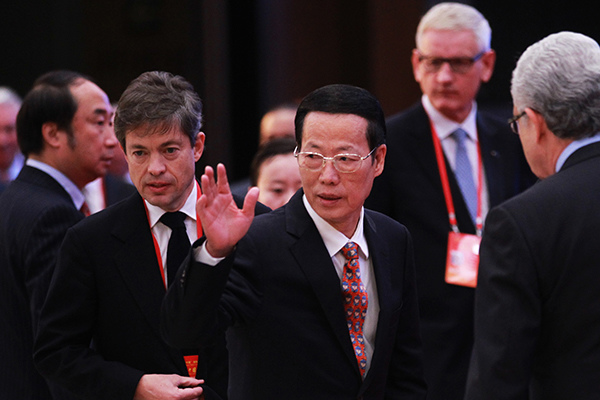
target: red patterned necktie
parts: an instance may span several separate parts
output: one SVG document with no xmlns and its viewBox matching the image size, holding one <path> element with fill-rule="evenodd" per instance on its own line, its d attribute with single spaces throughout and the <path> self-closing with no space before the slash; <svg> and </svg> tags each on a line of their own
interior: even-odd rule
<svg viewBox="0 0 600 400">
<path fill-rule="evenodd" d="M 368 304 L 368 295 L 366 289 L 361 280 L 361 272 L 359 267 L 358 254 L 358 247 L 356 243 L 352 242 L 348 242 L 342 249 L 342 253 L 346 259 L 344 266 L 342 278 L 342 292 L 348 328 L 352 344 L 361 374 L 364 377 L 366 370 L 366 363 L 365 342 L 363 334 L 363 326 L 366 315 Z"/>
</svg>

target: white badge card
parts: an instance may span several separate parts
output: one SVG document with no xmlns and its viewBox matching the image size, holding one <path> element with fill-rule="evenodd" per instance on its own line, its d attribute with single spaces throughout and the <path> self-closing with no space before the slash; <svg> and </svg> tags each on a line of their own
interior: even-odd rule
<svg viewBox="0 0 600 400">
<path fill-rule="evenodd" d="M 479 259 L 479 249 L 481 237 L 475 235 L 456 232 L 449 232 L 445 281 L 450 284 L 476 288 Z"/>
</svg>

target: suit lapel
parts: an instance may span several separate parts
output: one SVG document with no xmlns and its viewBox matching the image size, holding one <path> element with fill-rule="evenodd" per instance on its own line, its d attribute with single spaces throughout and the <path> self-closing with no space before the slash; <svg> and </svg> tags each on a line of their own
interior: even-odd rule
<svg viewBox="0 0 600 400">
<path fill-rule="evenodd" d="M 415 116 L 413 128 L 408 131 L 408 136 L 410 139 L 407 144 L 411 148 L 404 154 L 415 154 L 414 161 L 419 164 L 427 177 L 434 186 L 439 188 L 440 195 L 443 195 L 439 171 L 437 165 L 433 142 L 430 122 L 428 117 L 420 102 L 418 106 L 415 110 Z"/>
<path fill-rule="evenodd" d="M 376 371 L 380 364 L 379 360 L 382 356 L 382 352 L 386 352 L 391 351 L 383 345 L 384 338 L 389 332 L 390 320 L 391 314 L 396 304 L 399 304 L 399 300 L 394 300 L 394 296 L 400 298 L 402 295 L 400 288 L 392 288 L 391 284 L 392 280 L 390 275 L 392 263 L 390 259 L 390 254 L 386 245 L 387 240 L 378 233 L 376 226 L 366 211 L 365 214 L 365 235 L 368 244 L 372 267 L 376 282 L 378 296 L 380 309 L 378 317 L 375 341 L 374 346 L 374 351 L 371 362 L 370 371 Z M 375 374 L 368 373 L 361 389 L 361 394 L 368 387 Z"/>
<path fill-rule="evenodd" d="M 477 125 L 482 161 L 486 177 L 490 208 L 498 204 L 509 197 L 502 182 L 504 182 L 504 176 L 506 172 L 503 167 L 502 154 L 505 150 L 498 147 L 499 143 L 505 142 L 505 140 L 498 140 L 498 134 L 502 134 L 492 127 L 479 112 L 477 118 Z"/>
<path fill-rule="evenodd" d="M 290 201 L 286 209 L 286 222 L 287 232 L 299 238 L 291 247 L 291 252 L 299 266 L 303 271 L 318 300 L 330 326 L 348 359 L 355 368 L 357 374 L 360 374 L 355 356 L 350 342 L 340 288 L 340 281 L 319 232 L 307 212 L 302 202 L 303 191 L 299 190 Z"/>
<path fill-rule="evenodd" d="M 154 334 L 161 338 L 159 327 L 160 321 L 160 310 L 163 298 L 166 292 L 163 282 L 154 247 L 153 241 L 142 199 L 137 193 L 126 200 L 124 208 L 127 212 L 119 223 L 113 229 L 112 234 L 121 242 L 121 246 L 114 252 L 114 261 L 122 278 L 136 303 L 147 320 Z M 181 354 L 171 349 L 167 349 L 174 361 L 182 371 L 186 371 Z"/>
<path fill-rule="evenodd" d="M 119 271 L 131 293 L 153 328 L 158 334 L 159 320 L 156 310 L 160 309 L 162 298 L 166 292 L 163 284 L 159 265 L 155 254 L 152 236 L 146 216 L 141 197 L 137 195 L 128 200 L 126 208 L 129 212 L 121 222 L 114 227 L 112 234 L 122 242 L 122 246 L 115 252 L 114 259 Z"/>
</svg>

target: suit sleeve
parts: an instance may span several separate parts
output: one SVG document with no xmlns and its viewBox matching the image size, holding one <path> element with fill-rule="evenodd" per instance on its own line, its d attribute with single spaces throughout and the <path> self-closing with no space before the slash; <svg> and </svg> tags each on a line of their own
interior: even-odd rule
<svg viewBox="0 0 600 400">
<path fill-rule="evenodd" d="M 139 380 L 144 373 L 120 363 L 107 361 L 93 349 L 92 339 L 95 326 L 97 301 L 93 272 L 80 235 L 72 228 L 67 234 L 59 255 L 56 273 L 52 280 L 45 305 L 42 310 L 40 321 L 40 328 L 34 347 L 34 361 L 40 373 L 85 399 L 132 399 Z"/>
<path fill-rule="evenodd" d="M 484 399 L 528 399 L 528 391 L 533 357 L 540 331 L 541 317 L 541 304 L 538 281 L 535 269 L 535 261 L 527 240 L 517 222 L 509 212 L 502 208 L 496 208 L 490 212 L 487 218 L 480 251 L 480 262 L 475 304 L 475 340 L 468 377 L 466 400 Z"/>
<path fill-rule="evenodd" d="M 220 328 L 218 312 L 220 300 L 233 264 L 233 254 L 229 256 L 214 266 L 197 262 L 193 258 L 193 248 L 202 244 L 205 238 L 201 238 L 194 245 L 185 265 L 179 269 L 176 280 L 169 288 L 162 304 L 161 315 L 161 332 L 166 342 L 177 348 L 191 348 L 201 346 L 216 337 L 220 331 L 225 329 L 226 321 Z"/>
<path fill-rule="evenodd" d="M 161 312 L 161 332 L 166 342 L 177 348 L 186 348 L 202 346 L 211 342 L 237 320 L 250 318 L 260 301 L 260 295 L 257 282 L 256 269 L 251 261 L 256 259 L 256 247 L 247 234 L 240 242 L 233 253 L 214 266 L 204 264 L 194 260 L 194 249 L 205 241 L 204 237 L 197 240 L 190 250 L 190 254 L 178 272 L 176 280 L 169 288 L 163 302 Z M 255 215 L 271 212 L 269 208 L 258 202 L 255 209 Z M 238 205 L 242 204 L 243 199 L 234 197 Z M 234 258 L 236 265 L 234 269 Z"/>
</svg>

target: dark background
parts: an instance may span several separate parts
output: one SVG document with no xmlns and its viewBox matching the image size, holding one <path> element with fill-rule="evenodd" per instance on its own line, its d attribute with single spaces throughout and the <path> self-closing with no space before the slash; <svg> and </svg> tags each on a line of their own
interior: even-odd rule
<svg viewBox="0 0 600 400">
<path fill-rule="evenodd" d="M 347 83 L 365 87 L 378 97 L 387 115 L 400 111 L 419 99 L 420 91 L 412 76 L 410 61 L 416 27 L 421 16 L 435 1 L 413 0 L 105 0 L 27 0 L 2 3 L 0 31 L 0 85 L 10 86 L 23 96 L 37 76 L 52 69 L 67 68 L 91 75 L 115 103 L 129 82 L 146 70 L 164 70 L 181 75 L 192 82 L 204 101 L 204 131 L 207 135 L 206 150 L 198 166 L 225 162 L 231 180 L 244 176 L 256 148 L 260 116 L 269 108 L 279 103 L 299 100 L 315 88 L 332 83 Z M 600 27 L 595 2 L 585 0 L 559 1 L 473 0 L 465 2 L 477 7 L 488 19 L 492 28 L 492 46 L 498 53 L 495 75 L 480 93 L 480 105 L 509 115 L 511 108 L 509 88 L 510 76 L 516 60 L 527 46 L 551 33 L 563 30 L 580 32 L 600 40 Z"/>
</svg>

